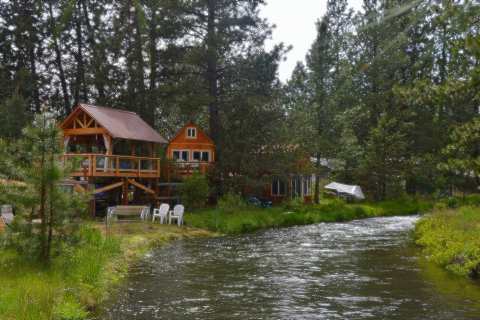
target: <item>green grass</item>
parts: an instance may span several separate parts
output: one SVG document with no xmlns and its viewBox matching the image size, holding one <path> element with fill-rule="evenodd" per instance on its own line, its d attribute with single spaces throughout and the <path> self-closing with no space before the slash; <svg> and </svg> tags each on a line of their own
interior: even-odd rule
<svg viewBox="0 0 480 320">
<path fill-rule="evenodd" d="M 94 311 L 96 306 L 107 297 L 115 283 L 127 274 L 129 264 L 152 247 L 160 245 L 174 239 L 210 235 L 204 231 L 140 223 L 123 223 L 112 226 L 107 237 L 102 225 L 88 225 L 82 228 L 74 240 L 75 244 L 64 247 L 61 255 L 55 258 L 48 268 L 9 250 L 0 250 L 0 319 L 5 320 L 78 320 L 85 319 Z"/>
<path fill-rule="evenodd" d="M 434 210 L 432 213 L 422 218 L 416 226 L 415 233 L 416 243 L 423 247 L 424 253 L 434 262 L 458 275 L 476 277 L 480 277 L 480 208 L 471 206 L 454 209 L 448 209 L 442 208 Z"/>
<path fill-rule="evenodd" d="M 185 218 L 186 224 L 193 227 L 205 229 L 226 234 L 237 234 L 255 231 L 259 229 L 285 227 L 299 225 L 304 225 L 325 222 L 337 222 L 379 216 L 408 215 L 420 212 L 426 212 L 432 208 L 432 203 L 429 201 L 404 198 L 406 199 L 376 203 L 348 204 L 342 201 L 335 199 L 325 199 L 318 205 L 306 205 L 295 202 L 281 206 L 265 209 L 253 207 L 243 206 L 235 210 L 223 210 L 216 208 L 202 210 L 192 213 L 188 213 Z"/>
</svg>

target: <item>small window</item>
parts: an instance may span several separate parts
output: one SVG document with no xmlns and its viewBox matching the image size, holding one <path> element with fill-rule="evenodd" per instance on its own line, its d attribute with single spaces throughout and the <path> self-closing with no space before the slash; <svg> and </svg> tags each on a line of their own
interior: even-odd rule
<svg viewBox="0 0 480 320">
<path fill-rule="evenodd" d="M 190 138 L 196 138 L 197 135 L 196 128 L 187 128 L 187 137 Z"/>
<path fill-rule="evenodd" d="M 180 158 L 180 151 L 173 151 L 173 159 L 175 160 L 179 160 Z"/>
<path fill-rule="evenodd" d="M 272 184 L 272 195 L 275 196 L 284 196 L 286 191 L 286 187 L 285 182 L 281 180 L 278 178 L 274 178 Z"/>
<path fill-rule="evenodd" d="M 183 151 L 181 152 L 182 160 L 187 162 L 188 160 L 189 162 L 189 151 Z"/>
<path fill-rule="evenodd" d="M 199 151 L 194 151 L 193 154 L 193 160 L 196 161 L 201 161 L 201 154 L 203 154 Z"/>
<path fill-rule="evenodd" d="M 210 161 L 210 157 L 209 154 L 211 153 L 207 152 L 202 152 L 201 155 L 201 161 L 208 162 Z"/>
</svg>

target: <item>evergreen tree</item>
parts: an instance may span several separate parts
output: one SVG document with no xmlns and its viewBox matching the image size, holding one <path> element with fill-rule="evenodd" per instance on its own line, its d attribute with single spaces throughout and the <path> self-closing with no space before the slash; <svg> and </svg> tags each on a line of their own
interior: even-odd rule
<svg viewBox="0 0 480 320">
<path fill-rule="evenodd" d="M 18 145 L 11 146 L 10 150 L 17 149 L 18 153 L 3 155 L 13 161 L 8 161 L 10 170 L 6 174 L 22 181 L 21 187 L 14 185 L 7 189 L 3 196 L 18 204 L 16 222 L 12 227 L 10 235 L 10 244 L 18 249 L 21 253 L 37 257 L 41 262 L 49 263 L 53 249 L 60 250 L 59 241 L 65 240 L 75 227 L 71 220 L 82 211 L 84 201 L 74 194 L 68 193 L 61 187 L 60 183 L 68 174 L 67 168 L 61 163 L 60 158 L 62 151 L 58 128 L 52 114 L 46 111 L 36 116 L 32 125 L 26 128 L 24 132 L 24 138 L 20 140 Z M 37 217 L 41 223 L 33 223 Z"/>
</svg>

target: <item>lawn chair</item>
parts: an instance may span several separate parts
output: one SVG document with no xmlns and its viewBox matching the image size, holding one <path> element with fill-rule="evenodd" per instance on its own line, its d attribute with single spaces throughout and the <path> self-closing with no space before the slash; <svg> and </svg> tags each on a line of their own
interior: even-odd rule
<svg viewBox="0 0 480 320">
<path fill-rule="evenodd" d="M 160 219 L 160 223 L 163 224 L 165 220 L 165 222 L 166 222 L 170 207 L 169 204 L 164 203 L 162 204 L 161 204 L 159 208 L 153 210 L 152 222 L 154 222 L 156 217 L 157 217 Z"/>
<path fill-rule="evenodd" d="M 179 225 L 180 227 L 183 223 L 184 207 L 183 205 L 176 205 L 174 208 L 173 213 L 170 214 L 169 219 L 169 224 L 171 224 L 172 220 L 177 220 L 178 227 Z"/>
<path fill-rule="evenodd" d="M 14 220 L 13 209 L 11 205 L 2 205 L 0 209 L 0 217 L 4 223 L 6 225 L 10 225 L 13 221 Z"/>
</svg>

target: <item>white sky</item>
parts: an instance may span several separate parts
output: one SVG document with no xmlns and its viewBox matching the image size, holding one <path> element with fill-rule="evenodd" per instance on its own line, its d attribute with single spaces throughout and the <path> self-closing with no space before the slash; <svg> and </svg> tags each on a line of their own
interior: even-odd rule
<svg viewBox="0 0 480 320">
<path fill-rule="evenodd" d="M 316 31 L 315 22 L 321 18 L 326 10 L 326 0 L 267 0 L 267 5 L 262 8 L 261 15 L 269 20 L 270 24 L 275 24 L 276 28 L 274 29 L 272 39 L 267 42 L 267 48 L 271 48 L 273 44 L 282 42 L 286 45 L 292 45 L 293 49 L 288 53 L 287 60 L 281 63 L 279 73 L 280 78 L 283 82 L 288 79 L 295 66 L 298 61 L 304 61 L 307 53 L 316 37 Z M 362 0 L 349 0 L 350 5 L 356 10 L 361 9 Z"/>
</svg>

